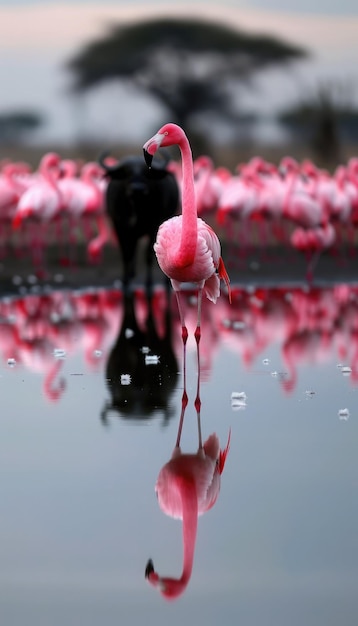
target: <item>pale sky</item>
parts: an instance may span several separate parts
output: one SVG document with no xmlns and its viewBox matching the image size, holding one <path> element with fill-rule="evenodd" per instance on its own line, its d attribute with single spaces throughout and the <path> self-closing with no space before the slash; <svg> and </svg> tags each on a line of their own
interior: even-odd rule
<svg viewBox="0 0 358 626">
<path fill-rule="evenodd" d="M 315 3 L 310 0 L 248 0 L 244 1 L 236 0 L 229 0 L 224 3 L 232 7 L 245 6 L 260 9 L 276 11 L 282 11 L 298 13 L 345 15 L 358 15 L 358 6 L 356 0 L 339 0 L 315 0 Z M 0 0 L 0 6 L 27 6 L 51 4 L 62 4 L 56 0 Z M 130 5 L 152 5 L 151 0 L 133 0 Z M 97 0 L 77 0 L 75 3 L 85 5 L 98 4 Z M 108 0 L 106 4 L 112 4 L 117 6 L 129 4 L 122 0 Z M 203 0 L 193 0 L 192 4 L 203 4 Z M 168 4 L 168 0 L 163 0 L 160 4 Z"/>
<path fill-rule="evenodd" d="M 73 139 L 78 118 L 65 92 L 69 78 L 62 69 L 66 60 L 75 54 L 83 44 L 104 33 L 107 25 L 114 22 L 152 17 L 159 14 L 203 16 L 205 6 L 205 17 L 230 23 L 248 31 L 272 34 L 308 49 L 312 54 L 311 59 L 294 65 L 290 71 L 274 70 L 267 72 L 257 82 L 259 91 L 246 96 L 244 102 L 258 112 L 271 115 L 288 104 L 295 102 L 305 89 L 313 89 L 319 80 L 344 81 L 353 85 L 352 91 L 357 99 L 358 19 L 358 2 L 354 0 L 284 0 L 226 0 L 219 3 L 206 0 L 193 0 L 186 2 L 140 0 L 128 2 L 105 0 L 101 3 L 85 0 L 61 2 L 54 0 L 0 0 L 0 112 L 15 108 L 35 108 L 45 113 L 48 122 L 36 138 L 67 142 Z M 164 112 L 153 106 L 143 105 L 143 95 L 130 100 L 130 104 L 123 112 L 118 103 L 129 103 L 128 95 L 119 85 L 103 86 L 85 100 L 84 123 L 104 142 L 115 134 L 124 140 L 134 136 L 142 137 L 157 119 L 161 123 Z"/>
</svg>

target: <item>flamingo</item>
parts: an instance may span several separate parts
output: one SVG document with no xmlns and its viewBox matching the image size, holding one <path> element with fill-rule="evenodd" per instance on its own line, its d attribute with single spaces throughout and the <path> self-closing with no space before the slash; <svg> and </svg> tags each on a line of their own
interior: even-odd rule
<svg viewBox="0 0 358 626">
<path fill-rule="evenodd" d="M 148 560 L 145 571 L 145 576 L 154 587 L 158 587 L 165 598 L 171 600 L 178 598 L 185 590 L 190 579 L 193 566 L 198 520 L 198 516 L 212 508 L 217 500 L 221 483 L 221 479 L 230 445 L 230 431 L 225 449 L 220 449 L 220 444 L 216 433 L 211 434 L 206 441 L 202 443 L 200 419 L 200 412 L 197 406 L 198 448 L 197 453 L 182 453 L 180 446 L 181 435 L 187 403 L 187 397 L 183 395 L 181 414 L 175 447 L 171 458 L 160 471 L 155 488 L 160 508 L 169 516 L 178 519 L 182 519 L 183 525 L 183 568 L 180 578 L 162 577 L 155 571 L 152 559 Z"/>
<path fill-rule="evenodd" d="M 53 152 L 49 152 L 42 157 L 39 168 L 40 176 L 35 181 L 22 195 L 18 203 L 16 211 L 13 217 L 13 225 L 15 229 L 20 227 L 24 219 L 31 217 L 39 218 L 41 220 L 51 220 L 57 212 L 58 213 L 62 206 L 62 198 L 57 184 L 60 173 L 60 156 Z"/>
<path fill-rule="evenodd" d="M 35 182 L 26 189 L 20 198 L 13 216 L 12 225 L 15 230 L 19 229 L 25 219 L 33 218 L 35 221 L 31 223 L 32 239 L 30 243 L 32 249 L 33 261 L 39 274 L 43 273 L 43 255 L 49 222 L 59 215 L 62 208 L 62 196 L 57 184 L 60 174 L 60 157 L 57 153 L 49 152 L 43 156 L 40 163 L 38 176 L 36 173 Z"/>
<path fill-rule="evenodd" d="M 180 291 L 183 283 L 194 283 L 198 291 L 197 314 L 197 326 L 194 334 L 197 345 L 198 363 L 198 369 L 200 373 L 199 344 L 201 333 L 200 324 L 202 295 L 204 291 L 208 299 L 215 303 L 220 294 L 220 279 L 225 280 L 228 290 L 229 300 L 231 300 L 230 281 L 221 254 L 221 246 L 217 235 L 209 225 L 197 216 L 197 208 L 195 196 L 194 179 L 192 153 L 188 138 L 181 127 L 173 123 L 169 123 L 160 128 L 158 132 L 144 144 L 143 148 L 145 161 L 150 168 L 153 157 L 159 147 L 167 147 L 173 145 L 178 145 L 181 153 L 182 161 L 182 214 L 166 220 L 159 228 L 154 248 L 160 268 L 169 278 L 176 295 L 182 330 L 182 336 L 185 364 L 185 349 L 188 333 L 180 298 Z"/>
</svg>

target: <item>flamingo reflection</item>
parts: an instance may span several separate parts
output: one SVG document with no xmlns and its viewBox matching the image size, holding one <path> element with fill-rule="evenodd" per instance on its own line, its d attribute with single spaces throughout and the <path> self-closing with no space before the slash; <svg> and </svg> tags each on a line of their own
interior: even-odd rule
<svg viewBox="0 0 358 626">
<path fill-rule="evenodd" d="M 176 355 L 172 345 L 172 329 L 170 305 L 170 297 L 165 289 L 159 289 L 147 294 L 143 291 L 126 292 L 123 297 L 123 316 L 118 335 L 109 355 L 106 368 L 106 378 L 111 397 L 102 411 L 101 418 L 104 424 L 108 423 L 108 411 L 115 410 L 122 418 L 148 419 L 158 411 L 162 412 L 165 423 L 173 415 L 170 399 L 177 386 L 178 366 Z"/>
<path fill-rule="evenodd" d="M 221 475 L 224 469 L 230 443 L 230 430 L 225 448 L 221 449 L 218 437 L 215 433 L 211 434 L 203 444 L 202 439 L 200 412 L 201 405 L 200 398 L 200 373 L 198 373 L 198 386 L 195 404 L 197 415 L 198 441 L 198 448 L 196 453 L 183 453 L 180 446 L 181 436 L 188 399 L 185 387 L 182 398 L 182 406 L 175 446 L 171 458 L 160 471 L 155 488 L 160 508 L 168 516 L 182 520 L 183 546 L 183 566 L 181 575 L 177 578 L 167 576 L 163 577 L 156 573 L 152 559 L 148 560 L 145 571 L 145 576 L 154 587 L 158 587 L 165 598 L 171 600 L 178 598 L 185 590 L 191 577 L 193 565 L 197 532 L 198 516 L 206 512 L 213 507 L 218 498 L 221 482 Z"/>
</svg>

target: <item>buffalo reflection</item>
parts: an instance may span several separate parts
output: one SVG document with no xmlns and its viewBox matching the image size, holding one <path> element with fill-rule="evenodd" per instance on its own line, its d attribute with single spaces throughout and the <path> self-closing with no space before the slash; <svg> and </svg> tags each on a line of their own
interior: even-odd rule
<svg viewBox="0 0 358 626">
<path fill-rule="evenodd" d="M 108 412 L 114 410 L 123 418 L 146 419 L 161 411 L 165 423 L 173 415 L 173 409 L 170 400 L 177 386 L 178 374 L 178 365 L 176 355 L 172 345 L 172 320 L 170 308 L 170 297 L 165 289 L 151 291 L 148 295 L 143 291 L 125 293 L 123 297 L 123 316 L 118 335 L 108 357 L 106 368 L 106 379 L 111 398 L 102 411 L 101 418 L 105 424 L 108 420 Z"/>
<path fill-rule="evenodd" d="M 161 576 L 155 571 L 153 561 L 149 558 L 145 571 L 145 576 L 154 587 L 158 587 L 165 598 L 171 600 L 178 598 L 185 590 L 189 582 L 191 576 L 193 565 L 197 532 L 198 517 L 212 508 L 216 502 L 220 491 L 221 479 L 230 445 L 230 430 L 225 448 L 221 450 L 218 437 L 215 433 L 211 434 L 203 444 L 201 427 L 200 370 L 199 366 L 197 373 L 197 391 L 194 404 L 197 414 L 198 448 L 196 453 L 183 453 L 180 446 L 181 437 L 188 400 L 185 375 L 181 412 L 175 445 L 171 458 L 161 469 L 156 482 L 155 489 L 160 507 L 165 514 L 176 519 L 182 519 L 183 551 L 183 566 L 181 575 L 177 578 Z M 184 352 L 183 370 L 186 368 L 186 353 Z M 200 365 L 200 354 L 198 345 L 198 360 Z"/>
</svg>

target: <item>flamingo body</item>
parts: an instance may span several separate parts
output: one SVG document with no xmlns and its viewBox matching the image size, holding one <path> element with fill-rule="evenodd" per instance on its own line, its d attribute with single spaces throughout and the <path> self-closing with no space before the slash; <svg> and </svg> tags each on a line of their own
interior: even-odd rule
<svg viewBox="0 0 358 626">
<path fill-rule="evenodd" d="M 179 215 L 168 220 L 160 226 L 154 247 L 159 265 L 164 273 L 170 278 L 174 291 L 179 291 L 182 283 L 194 283 L 203 289 L 209 300 L 215 302 L 220 294 L 220 278 L 222 277 L 228 280 L 227 275 L 220 256 L 220 243 L 213 229 L 200 218 L 197 218 L 197 245 L 191 262 L 189 250 L 178 250 L 178 242 L 181 238 L 183 227 L 183 217 Z"/>
<path fill-rule="evenodd" d="M 196 454 L 182 454 L 179 448 L 175 448 L 171 459 L 160 471 L 155 488 L 159 505 L 165 514 L 176 519 L 183 519 L 183 506 L 185 506 L 185 500 L 183 501 L 182 483 L 183 477 L 192 481 L 195 486 L 197 501 L 197 511 L 199 516 L 212 507 L 216 500 L 220 489 L 220 475 L 223 469 L 219 464 L 220 452 L 220 444 L 217 436 L 214 432 L 203 444 L 203 449 L 199 449 Z M 229 443 L 224 450 L 226 459 Z"/>
<path fill-rule="evenodd" d="M 221 258 L 221 246 L 217 236 L 210 226 L 197 216 L 197 208 L 195 196 L 193 164 L 190 144 L 183 130 L 177 125 L 170 123 L 165 125 L 150 139 L 146 142 L 143 148 L 146 161 L 150 165 L 153 156 L 160 146 L 179 145 L 182 157 L 182 214 L 169 219 L 160 226 L 154 248 L 159 265 L 164 273 L 171 279 L 172 286 L 176 292 L 180 291 L 181 284 L 187 282 L 194 282 L 198 287 L 199 291 L 203 290 L 209 299 L 215 302 L 220 292 L 220 278 L 224 279 L 230 292 L 229 279 L 223 262 Z"/>
</svg>

